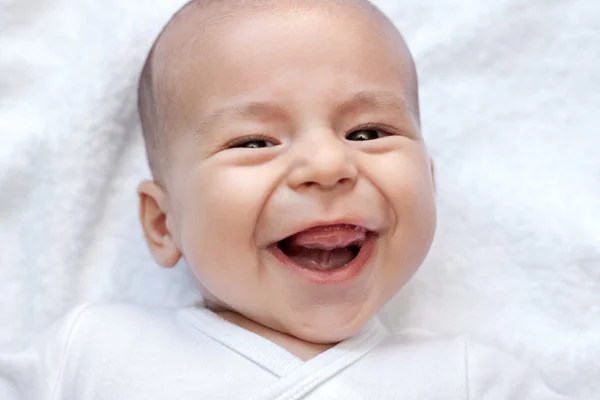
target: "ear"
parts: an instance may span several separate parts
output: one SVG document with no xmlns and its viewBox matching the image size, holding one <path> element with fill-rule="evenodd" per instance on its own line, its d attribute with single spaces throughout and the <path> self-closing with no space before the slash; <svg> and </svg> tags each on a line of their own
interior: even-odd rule
<svg viewBox="0 0 600 400">
<path fill-rule="evenodd" d="M 138 190 L 140 205 L 139 211 L 140 215 L 140 220 L 144 233 L 147 244 L 154 258 L 158 264 L 164 267 L 172 267 L 176 265 L 181 257 L 181 253 L 175 243 L 167 222 L 168 218 L 166 207 L 166 195 L 163 189 L 159 185 L 152 181 L 144 181 L 139 185 Z"/>
<path fill-rule="evenodd" d="M 436 178 L 435 169 L 435 163 L 433 159 L 434 158 L 429 157 L 430 168 L 433 184 L 434 193 L 435 192 L 437 192 Z"/>
</svg>

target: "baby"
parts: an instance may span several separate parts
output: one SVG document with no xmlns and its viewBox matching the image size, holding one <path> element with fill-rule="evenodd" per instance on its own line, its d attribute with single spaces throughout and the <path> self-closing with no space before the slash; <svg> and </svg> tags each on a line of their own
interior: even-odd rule
<svg viewBox="0 0 600 400">
<path fill-rule="evenodd" d="M 159 265 L 171 268 L 183 258 L 196 278 L 206 304 L 175 311 L 125 306 L 80 306 L 24 353 L 0 357 L 0 398 L 4 400 L 188 399 L 559 399 L 536 376 L 504 353 L 461 337 L 440 338 L 389 333 L 377 319 L 378 310 L 405 285 L 425 259 L 435 234 L 436 215 L 433 165 L 421 134 L 416 73 L 409 50 L 393 24 L 366 0 L 197 0 L 186 5 L 170 22 L 154 45 L 140 79 L 140 114 L 153 179 L 139 185 L 140 219 L 149 248 Z"/>
</svg>

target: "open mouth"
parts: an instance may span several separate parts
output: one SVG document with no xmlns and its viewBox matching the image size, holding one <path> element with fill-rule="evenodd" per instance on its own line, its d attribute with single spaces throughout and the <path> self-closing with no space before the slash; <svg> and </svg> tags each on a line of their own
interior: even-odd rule
<svg viewBox="0 0 600 400">
<path fill-rule="evenodd" d="M 347 266 L 355 260 L 366 242 L 374 237 L 375 233 L 364 228 L 352 225 L 333 225 L 313 228 L 295 234 L 276 243 L 277 247 L 286 258 L 296 265 L 312 270 L 325 272 L 338 270 Z"/>
</svg>

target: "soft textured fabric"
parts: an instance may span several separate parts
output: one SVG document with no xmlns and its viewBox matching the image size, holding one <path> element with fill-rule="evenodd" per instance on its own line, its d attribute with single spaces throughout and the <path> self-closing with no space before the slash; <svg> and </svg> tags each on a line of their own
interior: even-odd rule
<svg viewBox="0 0 600 400">
<path fill-rule="evenodd" d="M 558 400 L 564 398 L 550 391 L 536 375 L 512 358 L 496 349 L 473 342 L 462 336 L 444 338 L 391 335 L 375 317 L 356 335 L 306 362 L 267 340 L 228 322 L 206 309 L 193 307 L 178 311 L 141 309 L 135 306 L 81 306 L 54 327 L 26 352 L 0 356 L 0 397 L 4 400 L 127 400 L 251 399 L 256 400 L 330 399 L 476 400 Z"/>
<path fill-rule="evenodd" d="M 600 176 L 600 22 L 599 0 L 375 0 L 403 31 L 414 54 L 420 75 L 423 130 L 436 163 L 440 226 L 431 257 L 405 291 L 386 310 L 385 321 L 398 331 L 414 326 L 446 334 L 468 330 L 536 365 L 550 384 L 575 397 L 600 398 Z M 135 108 L 135 85 L 142 61 L 159 29 L 185 0 L 0 0 L 0 348 L 19 348 L 79 302 L 114 300 L 165 306 L 184 305 L 198 297 L 193 281 L 185 268 L 163 271 L 150 259 L 138 226 L 135 185 L 148 175 Z"/>
</svg>

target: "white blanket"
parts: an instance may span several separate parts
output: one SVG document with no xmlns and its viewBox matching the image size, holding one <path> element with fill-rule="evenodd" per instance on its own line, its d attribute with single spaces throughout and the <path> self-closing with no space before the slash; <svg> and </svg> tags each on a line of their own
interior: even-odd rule
<svg viewBox="0 0 600 400">
<path fill-rule="evenodd" d="M 403 30 L 414 53 L 421 76 L 423 127 L 437 165 L 441 228 L 430 259 L 413 281 L 386 310 L 387 321 L 397 328 L 418 327 L 443 332 L 470 330 L 539 367 L 551 386 L 573 397 L 596 398 L 600 395 L 600 107 L 600 3 L 596 0 L 501 0 L 490 2 L 471 0 L 376 0 Z M 135 107 L 135 85 L 142 60 L 157 32 L 184 0 L 0 0 L 0 348 L 18 347 L 73 306 L 83 301 L 120 300 L 173 306 L 187 303 L 198 296 L 184 267 L 169 272 L 154 266 L 143 243 L 137 221 L 135 184 L 147 174 Z"/>
</svg>

